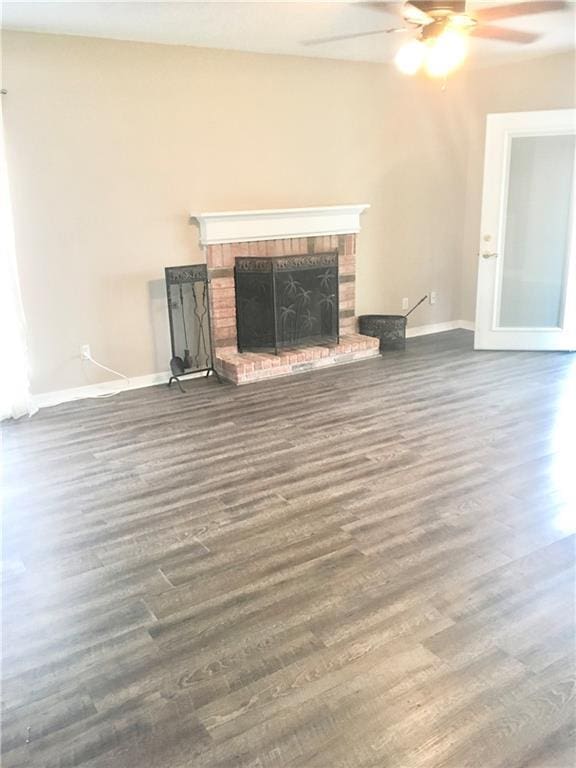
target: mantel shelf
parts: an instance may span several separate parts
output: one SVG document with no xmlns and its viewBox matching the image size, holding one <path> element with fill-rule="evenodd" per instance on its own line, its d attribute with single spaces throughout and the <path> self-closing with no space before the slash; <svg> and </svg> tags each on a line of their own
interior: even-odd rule
<svg viewBox="0 0 576 768">
<path fill-rule="evenodd" d="M 360 217 L 370 204 L 355 204 L 335 206 L 220 212 L 193 213 L 190 221 L 197 221 L 200 229 L 200 241 L 203 246 L 218 244 L 344 234 L 351 234 L 360 232 Z"/>
</svg>

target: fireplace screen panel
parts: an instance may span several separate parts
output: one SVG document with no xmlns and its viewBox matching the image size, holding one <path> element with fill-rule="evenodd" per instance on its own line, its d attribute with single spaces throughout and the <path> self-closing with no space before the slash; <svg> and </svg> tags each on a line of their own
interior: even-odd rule
<svg viewBox="0 0 576 768">
<path fill-rule="evenodd" d="M 236 258 L 235 274 L 238 344 L 240 351 L 264 349 L 276 349 L 338 341 L 339 330 L 338 325 L 339 310 L 338 303 L 338 252 L 327 253 L 269 258 Z"/>
</svg>

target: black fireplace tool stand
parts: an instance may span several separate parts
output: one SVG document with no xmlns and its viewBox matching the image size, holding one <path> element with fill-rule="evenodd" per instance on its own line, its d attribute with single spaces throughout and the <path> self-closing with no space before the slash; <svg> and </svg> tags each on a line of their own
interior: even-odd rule
<svg viewBox="0 0 576 768">
<path fill-rule="evenodd" d="M 212 373 L 217 379 L 218 383 L 223 384 L 222 380 L 215 368 L 211 367 L 203 369 L 191 370 L 187 370 L 181 365 L 182 359 L 178 357 L 171 359 L 170 363 L 171 375 L 168 382 L 168 388 L 175 381 L 181 393 L 185 394 L 185 390 L 182 386 L 181 379 L 186 376 L 200 373 L 206 371 L 206 378 Z"/>
<path fill-rule="evenodd" d="M 169 388 L 175 381 L 181 393 L 185 393 L 180 379 L 195 374 L 205 372 L 207 378 L 212 373 L 220 384 L 221 379 L 213 364 L 213 352 L 210 321 L 209 284 L 206 264 L 199 264 L 180 267 L 167 267 L 165 271 L 172 356 L 170 362 L 171 375 L 168 382 Z"/>
</svg>

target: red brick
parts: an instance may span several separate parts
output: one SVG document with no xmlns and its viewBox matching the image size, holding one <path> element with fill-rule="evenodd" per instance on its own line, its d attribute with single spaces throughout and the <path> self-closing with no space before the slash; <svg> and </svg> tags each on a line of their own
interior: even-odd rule
<svg viewBox="0 0 576 768">
<path fill-rule="evenodd" d="M 232 244 L 222 244 L 222 267 L 229 268 L 234 265 L 234 259 L 232 253 Z"/>
<path fill-rule="evenodd" d="M 356 260 L 355 255 L 345 255 L 339 257 L 339 270 L 341 274 L 351 274 L 355 272 Z"/>
<path fill-rule="evenodd" d="M 214 319 L 226 315 L 230 317 L 235 317 L 235 307 L 233 303 L 232 304 L 225 302 L 219 302 L 221 303 L 214 304 L 212 308 L 212 318 Z"/>
<path fill-rule="evenodd" d="M 231 277 L 219 277 L 211 278 L 211 289 L 212 295 L 217 295 L 220 291 L 225 290 L 231 291 L 232 295 L 234 294 L 234 279 L 231 275 Z"/>
<path fill-rule="evenodd" d="M 215 293 L 212 298 L 212 304 L 215 308 L 230 307 L 235 308 L 235 298 L 234 294 L 230 295 L 226 292 L 226 288 L 220 292 Z"/>
<path fill-rule="evenodd" d="M 268 242 L 270 243 L 268 248 L 270 255 L 275 256 L 280 256 L 284 255 L 284 246 L 282 240 L 274 240 Z"/>
<path fill-rule="evenodd" d="M 227 323 L 226 319 L 221 320 L 219 319 L 215 319 L 212 324 L 212 334 L 214 338 L 214 343 L 221 345 L 228 344 L 235 340 L 235 328 L 231 328 Z"/>
<path fill-rule="evenodd" d="M 231 257 L 234 259 L 238 257 L 243 257 L 248 255 L 248 249 L 246 243 L 231 243 Z"/>
<path fill-rule="evenodd" d="M 222 268 L 223 264 L 223 260 L 222 245 L 220 244 L 209 246 L 208 263 L 212 268 Z"/>
<path fill-rule="evenodd" d="M 212 301 L 214 306 L 220 306 L 227 302 L 231 302 L 235 307 L 235 293 L 233 289 L 223 288 L 217 290 L 213 292 L 212 297 Z"/>
<path fill-rule="evenodd" d="M 213 304 L 211 308 L 212 312 L 212 318 L 218 317 L 218 313 L 224 312 L 228 312 L 230 315 L 235 317 L 235 304 L 227 301 L 222 301 Z"/>
<path fill-rule="evenodd" d="M 212 318 L 221 320 L 224 319 L 233 320 L 235 324 L 235 310 L 233 306 L 229 307 L 223 306 L 215 307 L 212 312 Z"/>
<path fill-rule="evenodd" d="M 214 338 L 216 343 L 227 343 L 230 341 L 229 337 L 225 337 L 223 336 L 220 338 L 216 338 L 216 333 L 214 333 Z"/>
<path fill-rule="evenodd" d="M 285 253 L 288 255 L 298 255 L 299 253 L 298 238 L 292 238 L 285 241 Z"/>
<path fill-rule="evenodd" d="M 214 318 L 212 322 L 214 337 L 222 344 L 226 338 L 232 338 L 235 334 L 236 328 L 232 324 L 228 318 Z"/>
<path fill-rule="evenodd" d="M 321 236 L 316 236 L 312 238 L 313 242 L 314 252 L 316 253 L 320 253 L 324 251 L 324 238 Z"/>
<path fill-rule="evenodd" d="M 354 298 L 355 294 L 355 285 L 353 284 L 344 283 L 340 285 L 339 292 L 339 297 L 343 299 L 347 299 Z"/>
<path fill-rule="evenodd" d="M 356 234 L 347 234 L 345 240 L 345 255 L 350 255 L 355 253 L 356 249 Z"/>
</svg>

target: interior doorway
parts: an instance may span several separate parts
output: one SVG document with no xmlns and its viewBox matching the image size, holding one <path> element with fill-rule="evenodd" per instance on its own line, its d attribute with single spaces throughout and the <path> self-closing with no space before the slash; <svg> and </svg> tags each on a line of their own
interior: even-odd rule
<svg viewBox="0 0 576 768">
<path fill-rule="evenodd" d="M 576 350 L 576 230 L 575 223 L 576 109 L 488 115 L 487 122 L 475 337 L 475 349 L 546 350 Z"/>
</svg>

